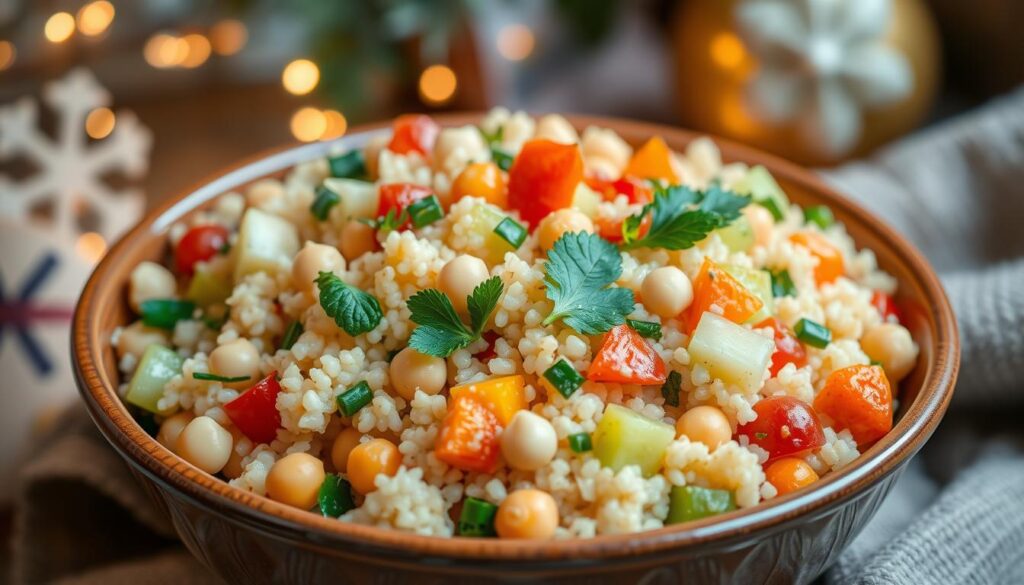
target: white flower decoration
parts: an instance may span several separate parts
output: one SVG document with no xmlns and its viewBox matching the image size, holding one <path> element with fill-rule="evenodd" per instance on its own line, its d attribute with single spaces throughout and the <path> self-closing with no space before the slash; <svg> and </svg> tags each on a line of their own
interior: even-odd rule
<svg viewBox="0 0 1024 585">
<path fill-rule="evenodd" d="M 737 6 L 736 16 L 740 33 L 748 49 L 759 61 L 759 69 L 746 88 L 746 101 L 753 114 L 770 123 L 796 122 L 801 133 L 809 144 L 833 156 L 845 154 L 858 142 L 862 128 L 861 111 L 899 101 L 910 93 L 914 86 L 913 72 L 904 56 L 881 41 L 891 17 L 891 0 L 745 0 Z"/>
</svg>

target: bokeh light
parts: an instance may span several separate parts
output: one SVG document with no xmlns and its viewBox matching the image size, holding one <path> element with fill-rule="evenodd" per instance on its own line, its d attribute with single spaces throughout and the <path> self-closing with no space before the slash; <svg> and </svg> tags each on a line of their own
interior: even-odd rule
<svg viewBox="0 0 1024 585">
<path fill-rule="evenodd" d="M 46 22 L 44 28 L 44 34 L 47 40 L 53 43 L 61 43 L 70 38 L 75 29 L 75 21 L 73 16 L 67 12 L 59 12 L 52 15 Z"/>
<path fill-rule="evenodd" d="M 322 111 L 326 121 L 326 128 L 320 137 L 321 140 L 330 140 L 343 136 L 347 130 L 347 120 L 343 114 L 336 110 L 329 109 Z"/>
<path fill-rule="evenodd" d="M 103 236 L 95 232 L 85 232 L 77 239 L 75 247 L 76 252 L 81 258 L 90 263 L 94 264 L 100 260 L 107 250 L 107 243 Z"/>
<path fill-rule="evenodd" d="M 298 59 L 289 63 L 284 69 L 282 73 L 282 83 L 286 91 L 295 95 L 302 95 L 307 94 L 313 90 L 318 84 L 320 76 L 320 72 L 318 66 L 308 59 Z"/>
<path fill-rule="evenodd" d="M 229 56 L 237 53 L 246 45 L 248 38 L 248 32 L 246 26 L 240 21 L 233 19 L 224 19 L 215 24 L 211 29 L 209 35 L 213 51 L 217 54 L 223 56 Z"/>
<path fill-rule="evenodd" d="M 179 66 L 187 68 L 194 68 L 198 67 L 207 61 L 211 53 L 211 46 L 210 42 L 204 35 L 196 33 L 192 33 L 184 36 L 181 40 L 185 43 L 186 49 L 186 53 Z"/>
<path fill-rule="evenodd" d="M 741 41 L 735 34 L 728 32 L 721 32 L 712 37 L 710 45 L 710 54 L 713 62 L 723 69 L 733 69 L 737 67 L 742 63 L 745 56 L 745 50 Z"/>
<path fill-rule="evenodd" d="M 85 122 L 85 129 L 88 136 L 97 140 L 102 139 L 110 135 L 114 128 L 116 121 L 116 117 L 111 109 L 104 107 L 93 109 L 87 116 Z"/>
<path fill-rule="evenodd" d="M 305 142 L 311 142 L 320 139 L 328 129 L 328 120 L 324 113 L 318 109 L 311 107 L 304 107 L 295 112 L 291 119 L 290 126 L 291 131 L 294 137 L 299 140 Z"/>
<path fill-rule="evenodd" d="M 83 34 L 87 36 L 96 36 L 102 34 L 110 25 L 114 19 L 115 15 L 115 8 L 108 0 L 97 0 L 82 7 L 77 14 L 77 22 L 78 30 Z"/>
<path fill-rule="evenodd" d="M 520 61 L 525 59 L 531 55 L 535 47 L 535 38 L 533 32 L 526 26 L 522 24 L 511 24 L 503 27 L 498 31 L 496 42 L 496 48 L 501 56 L 511 61 Z"/>
<path fill-rule="evenodd" d="M 8 41 L 0 41 L 0 72 L 10 67 L 14 62 L 16 58 L 16 50 L 13 44 Z"/>
<path fill-rule="evenodd" d="M 436 105 L 445 103 L 453 97 L 457 88 L 457 77 L 452 69 L 443 65 L 432 65 L 421 73 L 418 86 L 420 95 L 425 102 Z"/>
</svg>

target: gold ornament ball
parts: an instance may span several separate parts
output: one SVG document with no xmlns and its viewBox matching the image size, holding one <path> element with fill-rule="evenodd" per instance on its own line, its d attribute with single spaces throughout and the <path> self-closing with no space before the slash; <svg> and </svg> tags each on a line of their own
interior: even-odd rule
<svg viewBox="0 0 1024 585">
<path fill-rule="evenodd" d="M 735 7 L 744 0 L 690 0 L 679 4 L 672 26 L 677 113 L 683 125 L 755 146 L 797 162 L 809 165 L 827 165 L 866 154 L 878 146 L 916 128 L 927 114 L 933 102 L 939 79 L 940 49 L 934 20 L 922 0 L 893 0 L 891 19 L 883 41 L 906 57 L 914 76 L 911 94 L 900 101 L 862 112 L 862 132 L 856 146 L 841 156 L 831 157 L 808 144 L 798 132 L 794 122 L 772 124 L 755 119 L 747 110 L 744 101 L 744 87 L 758 67 L 756 57 L 746 50 L 736 26 Z"/>
</svg>

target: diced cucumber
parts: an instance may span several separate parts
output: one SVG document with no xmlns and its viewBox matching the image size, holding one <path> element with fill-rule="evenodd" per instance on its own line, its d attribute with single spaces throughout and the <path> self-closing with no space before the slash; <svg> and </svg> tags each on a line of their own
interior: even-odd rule
<svg viewBox="0 0 1024 585">
<path fill-rule="evenodd" d="M 628 465 L 638 465 L 645 477 L 650 477 L 660 470 L 666 449 L 676 436 L 674 427 L 661 421 L 650 419 L 628 408 L 615 404 L 608 404 L 592 437 L 593 451 L 602 465 L 617 471 Z"/>
<path fill-rule="evenodd" d="M 165 384 L 181 371 L 183 360 L 175 351 L 163 346 L 154 344 L 147 347 L 129 384 L 129 389 L 125 398 L 127 402 L 150 412 L 158 413 L 157 403 L 163 397 Z"/>
<path fill-rule="evenodd" d="M 688 350 L 692 363 L 698 363 L 706 367 L 711 375 L 748 392 L 756 391 L 761 385 L 763 375 L 776 346 L 773 341 L 711 312 L 705 312 L 701 318 L 689 343 Z"/>
<path fill-rule="evenodd" d="M 292 259 L 299 250 L 299 239 L 295 227 L 285 219 L 256 208 L 250 208 L 246 212 L 242 220 L 236 245 L 234 249 L 236 256 L 235 278 L 236 282 L 246 275 L 262 271 L 274 274 L 290 269 Z"/>
<path fill-rule="evenodd" d="M 755 235 L 750 223 L 745 215 L 741 215 L 735 220 L 727 226 L 719 229 L 715 231 L 724 244 L 729 248 L 731 252 L 747 252 L 752 248 L 755 242 Z"/>
<path fill-rule="evenodd" d="M 673 524 L 696 520 L 737 509 L 733 493 L 727 490 L 705 488 L 694 486 L 673 486 L 670 493 L 670 504 L 669 511 L 665 524 Z"/>
<path fill-rule="evenodd" d="M 341 218 L 376 219 L 379 207 L 379 194 L 377 186 L 371 182 L 345 178 L 328 178 L 323 181 L 324 187 L 339 195 L 341 200 L 333 213 L 340 213 Z"/>
<path fill-rule="evenodd" d="M 751 168 L 745 176 L 732 186 L 733 190 L 739 194 L 750 195 L 755 203 L 771 202 L 765 206 L 776 215 L 776 212 L 785 213 L 790 204 L 787 196 L 766 168 L 760 165 Z M 776 220 L 783 219 L 777 215 Z"/>
<path fill-rule="evenodd" d="M 774 300 L 772 285 L 771 274 L 767 271 L 733 265 L 723 265 L 724 269 L 741 283 L 748 291 L 756 296 L 764 303 L 761 309 L 745 321 L 745 323 L 755 324 L 760 322 L 772 315 Z"/>
<path fill-rule="evenodd" d="M 230 283 L 225 281 L 225 278 L 206 270 L 196 269 L 186 293 L 186 298 L 201 307 L 207 307 L 211 305 L 223 303 L 231 294 L 233 289 Z"/>
<path fill-rule="evenodd" d="M 596 217 L 598 206 L 601 202 L 601 196 L 587 185 L 581 181 L 576 188 L 574 194 L 572 206 L 589 217 Z"/>
<path fill-rule="evenodd" d="M 485 251 L 482 258 L 488 265 L 500 263 L 503 259 L 506 252 L 510 251 L 509 244 L 494 231 L 498 225 L 506 216 L 496 206 L 486 203 L 482 203 L 472 207 L 469 213 L 471 220 L 468 229 L 482 239 Z"/>
</svg>

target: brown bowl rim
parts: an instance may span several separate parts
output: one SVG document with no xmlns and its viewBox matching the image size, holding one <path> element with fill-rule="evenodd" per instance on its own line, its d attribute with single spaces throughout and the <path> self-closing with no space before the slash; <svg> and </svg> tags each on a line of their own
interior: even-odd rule
<svg viewBox="0 0 1024 585">
<path fill-rule="evenodd" d="M 826 476 L 815 487 L 714 518 L 637 533 L 545 542 L 431 537 L 342 522 L 291 507 L 242 490 L 198 470 L 159 444 L 138 425 L 118 398 L 113 373 L 101 371 L 101 353 L 90 341 L 103 339 L 97 306 L 104 301 L 99 292 L 121 299 L 105 278 L 117 259 L 134 242 L 163 233 L 172 221 L 221 193 L 273 172 L 267 170 L 242 181 L 238 176 L 276 158 L 300 161 L 322 156 L 334 148 L 358 146 L 387 123 L 364 125 L 335 141 L 277 148 L 241 162 L 154 208 L 110 249 L 85 285 L 74 315 L 71 338 L 73 365 L 78 386 L 92 418 L 108 441 L 138 470 L 153 481 L 211 512 L 230 518 L 236 524 L 269 530 L 284 538 L 297 538 L 323 546 L 348 545 L 367 550 L 454 559 L 546 562 L 621 559 L 713 542 L 726 543 L 756 533 L 769 534 L 858 496 L 897 469 L 922 446 L 936 428 L 950 401 L 959 365 L 959 337 L 953 312 L 937 276 L 919 251 L 892 228 L 833 189 L 813 173 L 787 161 L 719 137 L 663 125 L 606 117 L 570 115 L 566 116 L 578 129 L 594 124 L 624 133 L 662 136 L 671 143 L 685 144 L 702 135 L 713 139 L 727 159 L 765 165 L 782 183 L 794 184 L 838 208 L 891 247 L 897 262 L 904 264 L 921 289 L 936 326 L 934 367 L 925 374 L 918 396 L 891 431 L 846 468 Z M 483 113 L 458 113 L 434 116 L 443 126 L 479 122 Z"/>
</svg>

